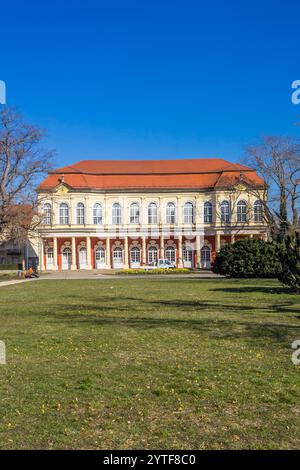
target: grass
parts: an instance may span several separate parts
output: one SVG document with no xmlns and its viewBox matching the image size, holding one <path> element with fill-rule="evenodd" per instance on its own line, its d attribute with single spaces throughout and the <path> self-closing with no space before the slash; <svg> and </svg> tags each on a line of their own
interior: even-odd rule
<svg viewBox="0 0 300 470">
<path fill-rule="evenodd" d="M 0 448 L 5 449 L 63 449 L 68 448 L 103 449 L 169 448 L 204 449 L 274 448 L 295 449 L 300 447 L 299 424 L 300 413 L 299 392 L 300 368 L 291 363 L 291 341 L 300 338 L 300 296 L 290 294 L 274 280 L 166 279 L 60 280 L 41 280 L 0 289 L 0 339 L 5 341 L 7 349 L 7 365 L 0 365 Z"/>
</svg>

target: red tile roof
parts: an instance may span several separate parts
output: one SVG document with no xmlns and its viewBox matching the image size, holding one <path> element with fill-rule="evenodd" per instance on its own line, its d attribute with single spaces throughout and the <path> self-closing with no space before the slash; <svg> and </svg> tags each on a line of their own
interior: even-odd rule
<svg viewBox="0 0 300 470">
<path fill-rule="evenodd" d="M 201 189 L 228 186 L 242 180 L 253 186 L 262 186 L 265 182 L 251 169 L 242 165 L 228 162 L 222 159 L 182 159 L 178 160 L 119 161 L 107 160 L 93 160 L 81 161 L 73 165 L 64 167 L 51 171 L 48 176 L 39 186 L 38 190 L 51 190 L 58 186 L 63 179 L 65 184 L 74 189 L 82 190 L 87 189 L 120 190 L 141 189 Z"/>
</svg>

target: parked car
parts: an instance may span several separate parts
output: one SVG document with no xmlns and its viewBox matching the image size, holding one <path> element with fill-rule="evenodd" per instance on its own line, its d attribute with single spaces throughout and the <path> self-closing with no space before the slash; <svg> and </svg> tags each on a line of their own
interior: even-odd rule
<svg viewBox="0 0 300 470">
<path fill-rule="evenodd" d="M 162 269 L 170 269 L 175 268 L 175 264 L 171 262 L 167 259 L 158 259 L 157 262 L 157 266 L 155 267 Z"/>
</svg>

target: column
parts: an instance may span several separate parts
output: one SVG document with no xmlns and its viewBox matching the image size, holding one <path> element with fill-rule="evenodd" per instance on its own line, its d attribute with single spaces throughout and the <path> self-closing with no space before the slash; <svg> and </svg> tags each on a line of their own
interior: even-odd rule
<svg viewBox="0 0 300 470">
<path fill-rule="evenodd" d="M 178 267 L 181 268 L 183 267 L 182 256 L 182 235 L 179 235 L 178 238 Z"/>
<path fill-rule="evenodd" d="M 44 271 L 45 270 L 44 259 L 44 243 L 43 238 L 40 238 L 39 261 L 39 267 L 40 271 Z"/>
<path fill-rule="evenodd" d="M 142 238 L 142 265 L 146 265 L 147 262 L 146 257 L 146 238 L 144 235 Z"/>
<path fill-rule="evenodd" d="M 165 258 L 164 253 L 164 237 L 162 234 L 160 237 L 160 258 Z"/>
<path fill-rule="evenodd" d="M 58 268 L 58 264 L 57 247 L 57 237 L 53 237 L 53 270 L 57 270 Z"/>
<path fill-rule="evenodd" d="M 233 244 L 235 243 L 235 235 L 233 234 L 231 234 L 231 242 L 230 240 L 231 244 Z"/>
<path fill-rule="evenodd" d="M 201 267 L 201 256 L 200 239 L 200 235 L 197 235 L 196 238 L 196 265 L 197 269 L 200 269 Z"/>
<path fill-rule="evenodd" d="M 126 235 L 124 238 L 124 267 L 127 268 L 129 267 L 128 249 L 128 238 Z"/>
<path fill-rule="evenodd" d="M 215 238 L 215 251 L 217 252 L 219 251 L 221 247 L 220 238 L 220 234 L 218 233 L 216 233 Z"/>
<path fill-rule="evenodd" d="M 76 241 L 75 237 L 72 237 L 72 259 L 71 270 L 77 270 L 76 257 Z"/>
<path fill-rule="evenodd" d="M 267 242 L 268 240 L 268 234 L 269 233 L 265 232 L 263 234 L 263 240 Z"/>
<path fill-rule="evenodd" d="M 253 238 L 253 234 L 249 234 L 249 237 L 252 238 Z"/>
<path fill-rule="evenodd" d="M 87 255 L 87 264 L 86 269 L 92 269 L 91 258 L 91 239 L 88 235 L 88 237 L 86 237 Z"/>
<path fill-rule="evenodd" d="M 106 239 L 106 265 L 107 269 L 111 269 L 111 256 L 110 243 L 110 239 L 108 236 Z"/>
</svg>

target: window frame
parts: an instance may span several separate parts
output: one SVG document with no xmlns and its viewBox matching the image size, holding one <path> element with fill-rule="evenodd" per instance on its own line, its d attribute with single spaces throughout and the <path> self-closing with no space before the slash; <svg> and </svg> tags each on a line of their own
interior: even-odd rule
<svg viewBox="0 0 300 470">
<path fill-rule="evenodd" d="M 118 225 L 122 224 L 122 211 L 121 204 L 117 202 L 116 202 L 112 204 L 112 214 L 111 212 L 112 220 L 111 218 L 113 226 L 114 225 Z"/>
<path fill-rule="evenodd" d="M 85 206 L 83 202 L 78 202 L 76 205 L 76 224 L 80 225 L 84 225 L 85 223 Z"/>
<path fill-rule="evenodd" d="M 98 202 L 95 202 L 93 206 L 93 224 L 96 225 L 102 225 L 103 223 L 103 217 L 102 204 Z M 97 210 L 100 213 L 98 214 L 97 215 Z"/>
<path fill-rule="evenodd" d="M 69 225 L 70 223 L 70 208 L 69 204 L 65 202 L 61 202 L 59 206 L 59 224 L 62 225 Z M 64 209 L 64 214 L 63 212 Z"/>
<path fill-rule="evenodd" d="M 237 204 L 237 223 L 246 223 L 247 221 L 247 202 L 244 200 L 240 200 Z"/>
<path fill-rule="evenodd" d="M 157 203 L 153 202 L 150 202 L 148 205 L 147 210 L 148 220 L 148 224 L 158 224 L 158 208 Z"/>
<path fill-rule="evenodd" d="M 129 211 L 129 220 L 130 224 L 139 224 L 140 222 L 140 207 L 138 203 L 137 202 L 133 202 L 130 204 Z"/>
<path fill-rule="evenodd" d="M 176 223 L 176 206 L 174 202 L 171 201 L 167 203 L 166 208 L 166 223 L 171 225 Z"/>
<path fill-rule="evenodd" d="M 194 223 L 194 204 L 190 201 L 186 201 L 183 208 L 183 216 L 184 224 L 188 224 L 189 225 Z"/>
<path fill-rule="evenodd" d="M 213 223 L 213 206 L 211 202 L 210 201 L 206 201 L 204 204 L 204 208 L 203 217 L 204 224 L 209 224 Z"/>
</svg>

